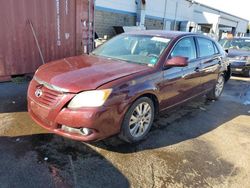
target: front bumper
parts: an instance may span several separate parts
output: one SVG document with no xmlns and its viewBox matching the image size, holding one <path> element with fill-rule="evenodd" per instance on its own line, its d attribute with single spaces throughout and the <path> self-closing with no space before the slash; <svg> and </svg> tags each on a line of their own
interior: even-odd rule
<svg viewBox="0 0 250 188">
<path fill-rule="evenodd" d="M 248 72 L 249 72 L 250 68 L 250 66 L 246 66 L 242 67 L 238 66 L 240 67 L 231 67 L 231 72 L 234 74 L 244 74 Z"/>
<path fill-rule="evenodd" d="M 118 111 L 118 107 L 114 106 L 110 107 L 88 108 L 84 108 L 73 110 L 66 107 L 68 103 L 74 96 L 74 94 L 60 94 L 60 98 L 55 103 L 48 105 L 43 104 L 35 95 L 36 88 L 40 85 L 36 81 L 32 80 L 29 87 L 28 94 L 28 109 L 29 113 L 34 121 L 39 125 L 51 132 L 68 138 L 76 140 L 85 142 L 98 140 L 103 139 L 112 135 L 116 134 L 120 131 L 120 127 L 121 121 L 123 117 L 123 113 Z M 87 136 L 74 132 L 69 132 L 65 131 L 62 127 L 63 125 L 74 128 L 74 129 L 87 128 L 92 130 L 92 134 Z"/>
<path fill-rule="evenodd" d="M 233 74 L 243 74 L 249 71 L 250 69 L 250 65 L 248 65 L 244 62 L 238 62 L 234 61 L 236 62 L 231 62 L 231 70 Z"/>
</svg>

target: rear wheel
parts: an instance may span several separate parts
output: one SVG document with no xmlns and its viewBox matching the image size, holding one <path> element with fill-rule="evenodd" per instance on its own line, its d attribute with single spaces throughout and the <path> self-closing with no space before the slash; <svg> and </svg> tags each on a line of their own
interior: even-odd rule
<svg viewBox="0 0 250 188">
<path fill-rule="evenodd" d="M 142 97 L 133 103 L 125 115 L 122 125 L 121 130 L 120 136 L 119 137 L 123 140 L 130 143 L 139 141 L 145 138 L 151 127 L 153 123 L 155 109 L 152 100 L 146 97 Z"/>
<path fill-rule="evenodd" d="M 218 100 L 218 99 L 222 93 L 223 89 L 224 89 L 225 79 L 224 74 L 220 74 L 218 77 L 217 81 L 213 89 L 207 94 L 207 98 L 210 100 Z"/>
</svg>

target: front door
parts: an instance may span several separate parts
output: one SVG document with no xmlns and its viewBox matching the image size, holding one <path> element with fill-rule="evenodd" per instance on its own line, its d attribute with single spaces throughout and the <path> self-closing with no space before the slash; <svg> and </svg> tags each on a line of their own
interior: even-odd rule
<svg viewBox="0 0 250 188">
<path fill-rule="evenodd" d="M 189 63 L 187 67 L 174 67 L 164 70 L 164 76 L 161 89 L 162 103 L 161 108 L 166 109 L 176 105 L 196 96 L 201 93 L 202 89 L 201 87 L 200 72 L 201 65 L 199 60 L 197 60 L 197 51 L 194 39 L 193 37 L 186 37 L 179 40 L 175 46 L 174 46 L 169 58 L 176 57 L 174 56 L 179 56 L 188 58 Z"/>
</svg>

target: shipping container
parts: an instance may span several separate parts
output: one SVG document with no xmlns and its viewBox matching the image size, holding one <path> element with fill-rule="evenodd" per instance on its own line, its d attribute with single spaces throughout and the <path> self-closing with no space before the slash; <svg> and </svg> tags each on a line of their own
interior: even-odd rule
<svg viewBox="0 0 250 188">
<path fill-rule="evenodd" d="M 47 63 L 54 60 L 89 52 L 93 49 L 94 19 L 94 0 L 0 0 L 0 81 L 8 80 L 13 76 L 34 73 L 36 69 L 44 63 Z"/>
</svg>

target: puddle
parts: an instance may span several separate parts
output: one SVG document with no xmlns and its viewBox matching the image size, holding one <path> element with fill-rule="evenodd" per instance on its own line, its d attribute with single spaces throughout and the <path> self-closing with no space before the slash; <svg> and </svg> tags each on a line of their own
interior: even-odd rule
<svg viewBox="0 0 250 188">
<path fill-rule="evenodd" d="M 239 81 L 232 81 L 230 82 L 229 82 L 227 87 L 224 89 L 227 90 L 222 93 L 222 97 L 223 97 L 228 100 L 239 103 L 246 105 L 250 105 L 250 85 L 245 82 Z M 233 82 L 233 85 L 232 83 Z"/>
<path fill-rule="evenodd" d="M 243 99 L 244 100 L 243 104 L 246 105 L 250 105 L 250 91 L 248 91 L 247 91 Z M 250 90 L 250 88 L 248 89 Z"/>
</svg>

